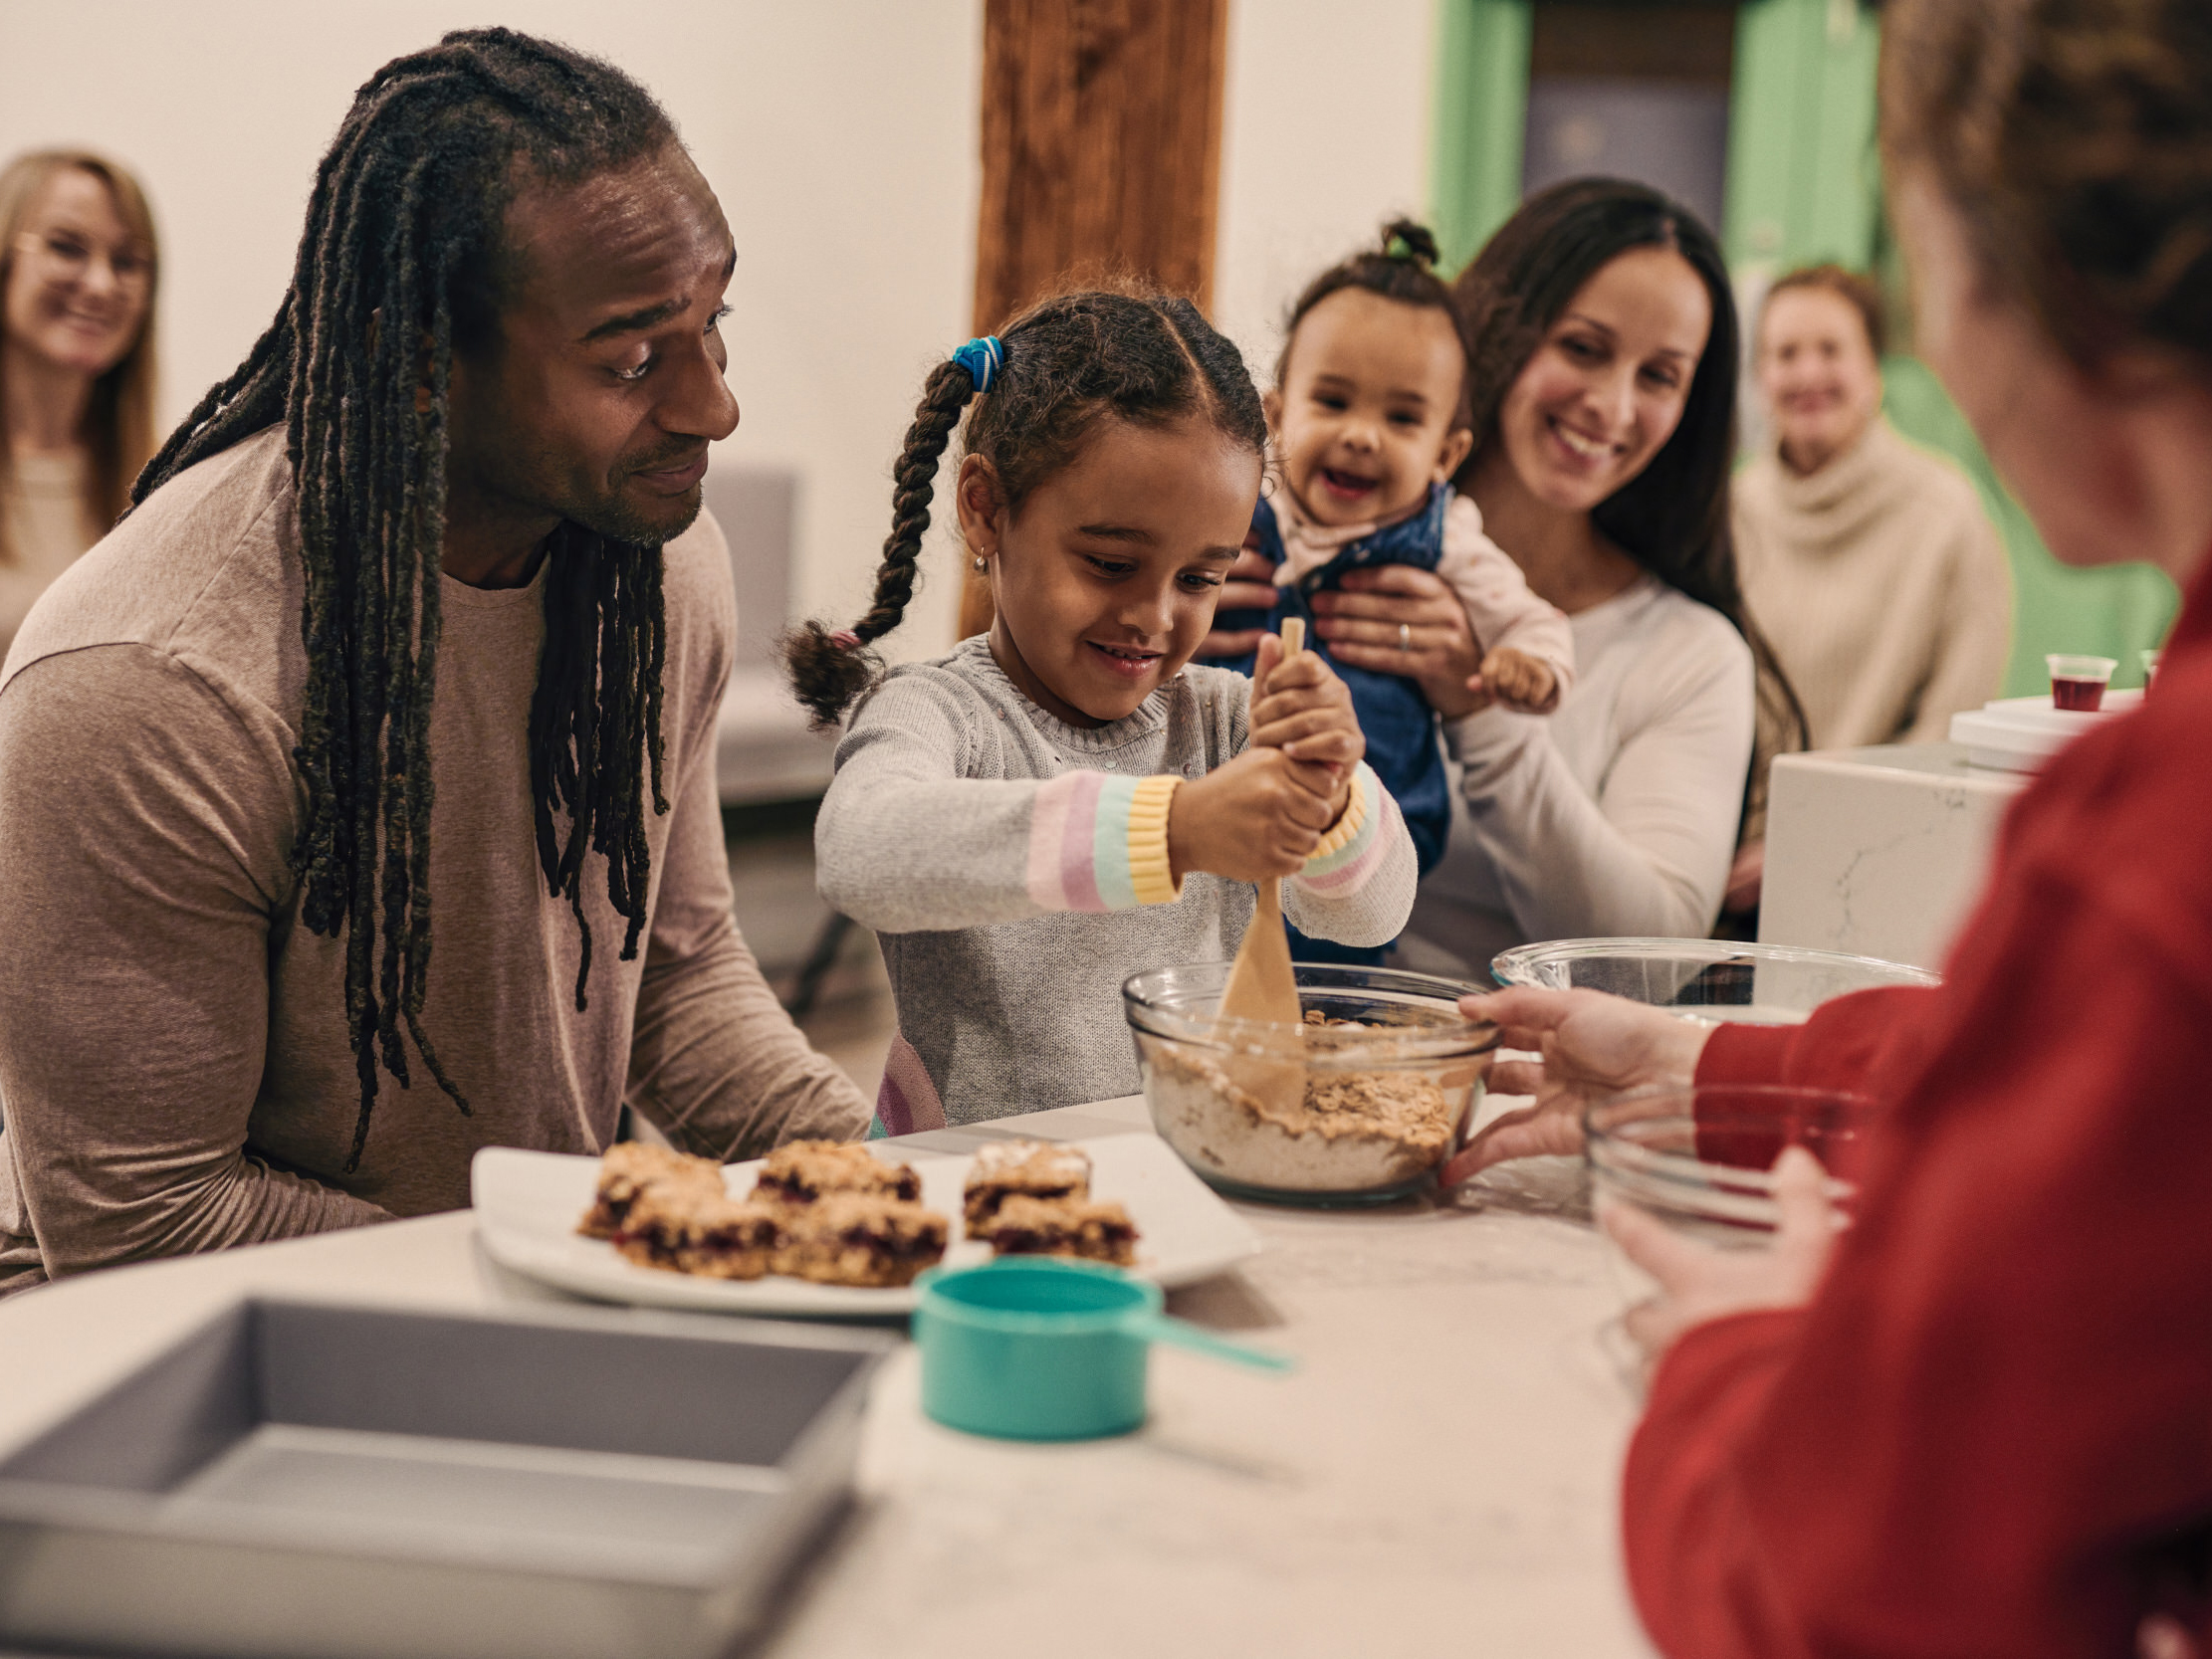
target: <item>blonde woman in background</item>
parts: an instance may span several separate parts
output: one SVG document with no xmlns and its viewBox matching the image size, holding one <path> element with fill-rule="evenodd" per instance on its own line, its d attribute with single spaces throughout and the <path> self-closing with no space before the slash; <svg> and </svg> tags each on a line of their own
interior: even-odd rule
<svg viewBox="0 0 2212 1659">
<path fill-rule="evenodd" d="M 1833 264 L 1790 272 L 1769 291 L 1756 337 L 1756 369 L 1776 441 L 1738 476 L 1733 491 L 1734 541 L 1746 602 L 1799 696 L 1812 749 L 1944 740 L 1952 714 L 1981 707 L 1999 689 L 2008 647 L 2012 595 L 2006 554 L 1973 486 L 1957 468 L 1905 440 L 1881 415 L 1884 326 L 1880 293 L 1872 281 Z M 1727 910 L 1754 910 L 1762 874 L 1765 789 L 1761 780 L 1730 881 Z M 1762 729 L 1761 757 L 1791 745 Z"/>
<path fill-rule="evenodd" d="M 50 583 L 109 528 L 123 510 L 129 484 L 152 453 L 156 245 L 148 204 L 136 181 L 116 164 L 81 151 L 49 151 L 20 156 L 0 172 L 0 661 L 31 606 Z"/>
</svg>

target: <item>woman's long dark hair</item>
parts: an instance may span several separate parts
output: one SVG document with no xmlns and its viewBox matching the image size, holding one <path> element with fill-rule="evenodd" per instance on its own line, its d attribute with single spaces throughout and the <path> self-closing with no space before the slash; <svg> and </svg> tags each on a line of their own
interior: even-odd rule
<svg viewBox="0 0 2212 1659">
<path fill-rule="evenodd" d="M 1746 611 L 1732 544 L 1729 490 L 1735 455 L 1735 402 L 1740 356 L 1740 328 L 1725 264 L 1714 236 L 1692 212 L 1646 185 L 1618 179 L 1591 178 L 1566 181 L 1531 197 L 1488 242 L 1453 285 L 1471 337 L 1469 382 L 1476 444 L 1455 483 L 1468 491 L 1484 451 L 1496 440 L 1499 409 L 1526 365 L 1577 294 L 1612 260 L 1640 248 L 1664 248 L 1678 253 L 1698 275 L 1711 301 L 1711 328 L 1675 431 L 1642 472 L 1591 512 L 1595 526 L 1653 575 L 1725 616 L 1750 646 L 1757 669 L 1762 730 L 1785 733 L 1783 747 L 1804 747 L 1808 733 L 1802 708 L 1769 643 Z M 1755 755 L 1746 801 L 1769 755 Z"/>
</svg>

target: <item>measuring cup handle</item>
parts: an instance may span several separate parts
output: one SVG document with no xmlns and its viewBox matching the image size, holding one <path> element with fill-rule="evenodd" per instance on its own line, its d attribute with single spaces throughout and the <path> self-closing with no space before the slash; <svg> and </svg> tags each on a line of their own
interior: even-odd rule
<svg viewBox="0 0 2212 1659">
<path fill-rule="evenodd" d="M 1285 1372 L 1295 1368 L 1296 1361 L 1289 1356 L 1219 1338 L 1192 1323 L 1161 1314 L 1138 1312 L 1122 1323 L 1123 1332 L 1147 1341 L 1168 1344 L 1202 1354 L 1258 1369 Z"/>
</svg>

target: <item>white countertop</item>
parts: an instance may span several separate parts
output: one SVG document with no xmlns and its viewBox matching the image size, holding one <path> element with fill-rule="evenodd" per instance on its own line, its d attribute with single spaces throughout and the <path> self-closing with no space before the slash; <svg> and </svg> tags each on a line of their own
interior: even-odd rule
<svg viewBox="0 0 2212 1659">
<path fill-rule="evenodd" d="M 1650 1655 L 1626 1598 L 1618 1561 L 1617 1481 L 1636 1407 L 1597 1340 L 1619 1305 L 1588 1219 L 1579 1164 L 1547 1158 L 1492 1172 L 1443 1205 L 1415 1200 L 1366 1212 L 1243 1206 L 1266 1250 L 1238 1271 L 1173 1296 L 1172 1311 L 1298 1355 L 1300 1370 L 1281 1379 L 1155 1348 L 1149 1425 L 1125 1439 L 1048 1447 L 972 1439 L 920 1416 L 915 1349 L 894 1355 L 872 1400 L 853 1518 L 789 1594 L 775 1624 L 749 1653 L 816 1659 L 953 1659 L 1037 1650 L 1065 1659 L 1192 1654 L 1346 1656 L 1432 1648 L 1520 1659 Z M 0 1302 L 0 1450 L 19 1443 L 235 1297 L 253 1289 L 453 1308 L 559 1298 L 496 1266 L 477 1248 L 468 1211 L 102 1273 Z M 956 1152 L 1012 1133 L 1066 1141 L 1150 1131 L 1134 1099 L 909 1138 L 900 1150 Z"/>
</svg>

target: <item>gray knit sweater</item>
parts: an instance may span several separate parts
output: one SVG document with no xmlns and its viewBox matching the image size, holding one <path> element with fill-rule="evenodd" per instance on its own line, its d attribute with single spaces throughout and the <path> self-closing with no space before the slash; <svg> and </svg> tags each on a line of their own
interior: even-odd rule
<svg viewBox="0 0 2212 1659">
<path fill-rule="evenodd" d="M 852 718 L 816 827 L 817 879 L 825 900 L 881 934 L 899 1022 L 876 1113 L 881 1131 L 897 1134 L 1127 1095 L 1140 1085 L 1118 990 L 1133 972 L 1232 955 L 1253 910 L 1253 888 L 1199 872 L 1186 877 L 1178 898 L 1167 868 L 1165 825 L 1174 779 L 1199 776 L 1245 748 L 1250 682 L 1239 674 L 1192 666 L 1126 718 L 1094 730 L 1071 727 L 1030 703 L 1001 672 L 979 636 L 941 660 L 894 669 Z M 1282 892 L 1286 916 L 1306 933 L 1356 945 L 1384 944 L 1404 929 L 1416 886 L 1415 852 L 1395 805 L 1364 764 L 1342 825 Z"/>
</svg>

